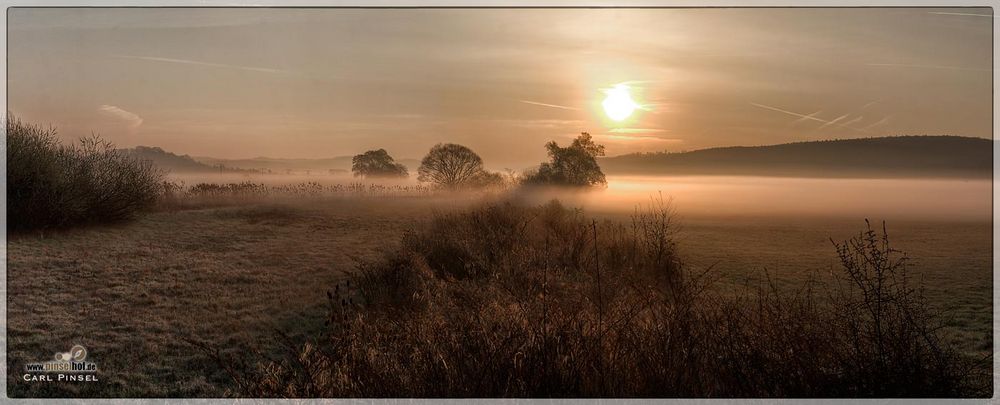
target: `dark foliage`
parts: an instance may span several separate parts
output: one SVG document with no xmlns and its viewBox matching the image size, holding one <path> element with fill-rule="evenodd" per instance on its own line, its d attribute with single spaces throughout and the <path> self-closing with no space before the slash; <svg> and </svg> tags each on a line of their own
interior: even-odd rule
<svg viewBox="0 0 1000 405">
<path fill-rule="evenodd" d="M 418 172 L 418 180 L 433 184 L 437 186 L 450 189 L 487 186 L 501 183 L 503 180 L 501 175 L 488 172 L 484 169 L 482 160 L 480 156 L 467 147 L 461 145 L 448 143 L 448 144 L 436 144 L 422 160 Z"/>
<path fill-rule="evenodd" d="M 352 171 L 355 177 L 408 177 L 408 169 L 403 165 L 395 162 L 385 149 L 369 150 L 363 154 L 355 155 L 352 159 Z"/>
<path fill-rule="evenodd" d="M 6 123 L 7 139 L 7 208 L 8 228 L 14 230 L 56 228 L 88 223 L 112 222 L 131 218 L 140 211 L 152 206 L 160 194 L 162 186 L 162 175 L 150 162 L 137 159 L 95 136 L 83 139 L 75 146 L 62 146 L 55 137 L 56 131 L 25 123 L 9 115 Z"/>
<path fill-rule="evenodd" d="M 594 143 L 590 134 L 585 132 L 575 139 L 569 147 L 559 147 L 557 143 L 553 141 L 546 144 L 550 161 L 541 164 L 536 172 L 528 174 L 524 180 L 525 184 L 565 186 L 579 187 L 602 186 L 607 184 L 605 177 L 596 159 L 599 156 L 604 156 L 604 146 Z"/>
</svg>

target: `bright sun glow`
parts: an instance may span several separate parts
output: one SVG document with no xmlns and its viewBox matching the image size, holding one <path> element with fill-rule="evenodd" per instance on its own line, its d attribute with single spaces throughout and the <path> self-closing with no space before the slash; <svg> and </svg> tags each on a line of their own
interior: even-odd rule
<svg viewBox="0 0 1000 405">
<path fill-rule="evenodd" d="M 629 92 L 629 87 L 623 84 L 616 84 L 612 89 L 605 90 L 606 96 L 602 103 L 605 112 L 608 117 L 615 121 L 621 121 L 629 117 L 639 106 L 632 98 Z"/>
</svg>

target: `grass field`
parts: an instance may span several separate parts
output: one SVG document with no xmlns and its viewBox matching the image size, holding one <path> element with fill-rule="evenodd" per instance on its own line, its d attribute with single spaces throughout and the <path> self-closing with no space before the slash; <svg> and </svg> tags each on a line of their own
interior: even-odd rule
<svg viewBox="0 0 1000 405">
<path fill-rule="evenodd" d="M 234 352 L 245 350 L 253 340 L 273 338 L 275 328 L 298 334 L 310 331 L 323 313 L 324 293 L 353 269 L 353 258 L 369 256 L 388 241 L 395 240 L 407 225 L 441 206 L 440 201 L 357 200 L 328 202 L 321 206 L 259 205 L 155 213 L 128 224 L 75 230 L 43 236 L 27 235 L 11 237 L 8 248 L 8 347 L 10 371 L 9 390 L 12 396 L 54 395 L 141 396 L 221 396 L 225 378 L 184 339 L 206 340 L 227 347 Z M 49 360 L 55 351 L 66 351 L 74 343 L 85 345 L 101 369 L 101 384 L 29 384 L 19 381 L 25 362 Z"/>
<path fill-rule="evenodd" d="M 369 258 L 397 242 L 405 229 L 435 212 L 466 207 L 472 200 L 421 198 L 334 199 L 316 203 L 262 203 L 202 209 L 157 212 L 131 223 L 46 234 L 12 235 L 8 244 L 8 389 L 11 396 L 223 396 L 229 382 L 218 366 L 188 342 L 205 341 L 236 356 L 275 338 L 275 328 L 298 338 L 321 330 L 326 302 L 325 294 L 354 270 L 355 258 Z M 715 266 L 725 276 L 715 288 L 726 288 L 763 275 L 764 268 L 779 283 L 793 288 L 815 272 L 821 274 L 838 264 L 830 238 L 840 241 L 863 229 L 863 218 L 812 218 L 684 216 L 679 248 L 683 259 L 696 267 Z M 906 221 L 887 224 L 895 246 L 909 253 L 914 272 L 922 277 L 934 306 L 952 311 L 946 334 L 967 353 L 988 353 L 991 347 L 991 226 L 985 222 Z M 20 380 L 25 362 L 42 361 L 78 342 L 89 349 L 88 359 L 100 364 L 99 383 L 27 383 Z M 609 220 L 624 219 L 620 214 L 602 214 Z"/>
</svg>

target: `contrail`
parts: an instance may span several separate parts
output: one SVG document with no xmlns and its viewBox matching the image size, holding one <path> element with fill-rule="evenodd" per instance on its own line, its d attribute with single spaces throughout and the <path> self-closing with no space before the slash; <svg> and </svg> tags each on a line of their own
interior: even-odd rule
<svg viewBox="0 0 1000 405">
<path fill-rule="evenodd" d="M 779 108 L 751 102 L 751 105 L 770 110 L 798 117 L 800 119 L 795 121 L 811 120 L 823 123 L 829 125 L 834 125 L 860 132 L 865 132 L 865 129 L 861 129 L 850 127 L 845 124 L 836 123 L 836 121 L 843 118 L 843 116 L 833 121 L 830 121 L 818 118 L 814 116 L 817 113 L 806 115 L 786 110 Z"/>
<path fill-rule="evenodd" d="M 145 56 L 123 55 L 111 55 L 114 57 L 119 58 L 140 60 L 161 62 L 204 66 L 233 69 L 269 73 L 292 73 L 288 71 L 277 69 L 257 67 L 244 66 L 224 64 L 207 62 L 190 60 Z"/>
<path fill-rule="evenodd" d="M 817 129 L 822 129 L 830 125 L 833 125 L 844 119 L 849 116 L 849 114 L 845 114 L 832 120 L 824 124 Z"/>
<path fill-rule="evenodd" d="M 888 123 L 888 115 L 880 120 L 874 123 L 869 125 L 862 128 L 861 129 L 865 131 L 866 131 L 876 126 L 877 126 Z"/>
<path fill-rule="evenodd" d="M 112 105 L 101 105 L 98 109 L 103 113 L 113 116 L 126 122 L 129 124 L 129 128 L 133 130 L 137 128 L 143 123 L 143 119 L 135 113 L 127 111 L 119 107 Z"/>
<path fill-rule="evenodd" d="M 825 123 L 829 121 L 824 120 L 814 117 L 818 112 L 807 115 L 802 114 L 778 108 L 756 103 L 751 102 L 750 104 L 758 107 L 771 110 L 798 117 L 801 119 L 795 121 L 797 122 L 803 120 L 812 120 Z"/>
<path fill-rule="evenodd" d="M 532 101 L 524 100 L 518 100 L 519 102 L 529 104 L 548 107 L 555 108 L 570 110 L 579 110 L 579 108 L 577 108 L 566 106 L 551 104 Z"/>
<path fill-rule="evenodd" d="M 817 111 L 806 115 L 794 121 L 794 123 L 802 122 L 808 119 L 820 121 L 822 121 L 821 119 L 817 119 L 816 116 L 823 110 L 819 110 Z"/>
<path fill-rule="evenodd" d="M 865 117 L 861 116 L 858 116 L 858 117 L 848 121 L 848 122 L 843 123 L 842 126 L 849 128 L 851 128 L 850 125 L 861 121 Z"/>
<path fill-rule="evenodd" d="M 666 129 L 654 128 L 615 128 L 610 130 L 611 133 L 628 134 L 658 133 L 661 132 L 670 132 Z"/>
<path fill-rule="evenodd" d="M 888 67 L 906 67 L 913 68 L 936 69 L 954 70 L 975 71 L 992 71 L 992 69 L 965 67 L 956 66 L 934 65 L 905 64 L 884 63 L 868 63 L 867 66 Z"/>
</svg>

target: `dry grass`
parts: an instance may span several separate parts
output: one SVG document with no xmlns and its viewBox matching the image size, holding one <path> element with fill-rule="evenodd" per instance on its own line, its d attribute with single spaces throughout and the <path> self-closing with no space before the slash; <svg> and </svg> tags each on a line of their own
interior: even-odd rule
<svg viewBox="0 0 1000 405">
<path fill-rule="evenodd" d="M 354 257 L 365 257 L 398 236 L 406 226 L 435 210 L 443 209 L 440 200 L 374 199 L 326 201 L 322 204 L 256 205 L 155 213 L 128 224 L 94 227 L 46 234 L 10 235 L 8 250 L 8 336 L 9 394 L 15 396 L 220 396 L 227 382 L 216 366 L 184 340 L 189 339 L 209 341 L 237 354 L 256 344 L 258 339 L 271 339 L 275 328 L 295 334 L 315 331 L 323 313 L 324 292 L 353 270 Z M 25 362 L 45 360 L 74 342 L 85 345 L 102 370 L 100 384 L 30 384 L 19 381 Z"/>
<path fill-rule="evenodd" d="M 838 271 L 839 262 L 829 238 L 840 241 L 854 235 L 863 223 L 860 219 L 769 217 L 746 218 L 682 217 L 684 228 L 678 238 L 680 254 L 691 264 L 697 267 L 713 266 L 720 274 L 719 291 L 738 291 L 744 284 L 762 282 L 767 271 L 777 286 L 785 290 L 794 290 L 810 279 L 828 279 L 831 271 Z M 888 220 L 889 231 L 894 246 L 910 255 L 909 265 L 913 279 L 926 287 L 924 293 L 930 305 L 944 314 L 945 328 L 942 332 L 949 344 L 971 355 L 981 356 L 990 354 L 993 348 L 992 263 L 992 228 L 989 222 Z"/>
<path fill-rule="evenodd" d="M 284 346 L 296 347 L 322 330 L 329 311 L 325 290 L 331 290 L 351 304 L 342 284 L 354 270 L 354 257 L 374 259 L 379 251 L 399 241 L 399 236 L 432 213 L 466 207 L 466 203 L 425 197 L 418 199 L 323 199 L 301 204 L 290 198 L 280 203 L 241 199 L 239 205 L 153 213 L 132 223 L 51 233 L 8 236 L 8 365 L 10 370 L 23 370 L 23 362 L 41 360 L 75 342 L 85 344 L 102 369 L 100 384 L 29 384 L 18 381 L 19 373 L 12 372 L 8 384 L 11 396 L 219 396 L 236 387 L 221 367 L 187 341 L 203 342 L 253 366 L 249 348 L 264 348 L 264 357 L 278 359 Z M 775 284 L 794 292 L 814 270 L 829 270 L 837 258 L 827 237 L 843 240 L 856 232 L 859 221 L 828 220 L 684 218 L 684 228 L 677 238 L 679 255 L 697 269 L 713 265 L 721 277 L 715 288 L 729 292 L 765 267 Z M 927 297 L 936 307 L 955 310 L 945 325 L 950 344 L 967 352 L 986 353 L 991 346 L 991 315 L 990 224 L 977 223 L 889 223 L 895 245 L 911 253 L 914 276 L 925 279 Z M 516 306 L 478 306 L 485 311 L 511 312 Z M 283 331 L 291 341 L 274 342 L 274 328 Z M 465 342 L 442 340 L 440 344 L 463 348 Z M 610 222 L 623 222 L 623 216 L 610 215 Z M 501 242 L 507 237 L 501 233 L 491 236 Z M 762 277 L 751 277 L 749 283 L 760 283 Z M 495 260 L 483 255 L 478 261 Z M 575 386 L 566 381 L 566 391 Z"/>
<path fill-rule="evenodd" d="M 379 260 L 362 264 L 355 278 L 356 296 L 339 286 L 329 294 L 328 329 L 321 339 L 300 346 L 286 341 L 287 357 L 278 361 L 236 359 L 203 346 L 236 382 L 235 395 L 261 397 L 975 397 L 991 394 L 989 358 L 968 357 L 941 341 L 938 318 L 911 277 L 905 255 L 891 247 L 886 233 L 870 229 L 835 245 L 841 267 L 829 282 L 809 281 L 790 293 L 771 282 L 749 285 L 734 296 L 710 291 L 716 272 L 687 268 L 676 253 L 673 214 L 662 201 L 633 215 L 631 223 L 597 222 L 555 203 L 530 209 L 506 203 L 487 205 L 464 213 L 441 215 L 405 235 L 401 247 L 390 250 Z"/>
</svg>

